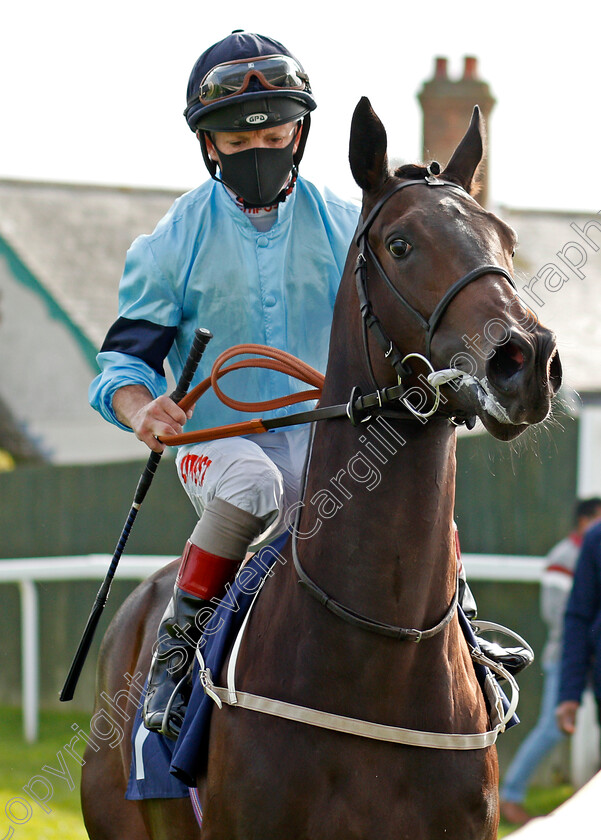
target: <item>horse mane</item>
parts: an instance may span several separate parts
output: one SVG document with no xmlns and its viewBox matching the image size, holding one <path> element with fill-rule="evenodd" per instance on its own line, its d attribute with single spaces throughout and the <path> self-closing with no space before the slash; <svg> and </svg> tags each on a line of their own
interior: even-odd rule
<svg viewBox="0 0 601 840">
<path fill-rule="evenodd" d="M 403 179 L 416 179 L 423 178 L 428 174 L 425 166 L 414 164 L 403 164 L 394 171 L 394 176 Z"/>
<path fill-rule="evenodd" d="M 394 176 L 403 179 L 418 179 L 426 177 L 428 174 L 427 167 L 419 164 L 404 164 L 394 170 Z M 481 191 L 481 185 L 477 179 L 480 168 L 479 166 L 469 192 L 471 196 L 476 196 Z M 445 175 L 446 179 L 462 186 L 459 181 L 451 175 Z"/>
</svg>

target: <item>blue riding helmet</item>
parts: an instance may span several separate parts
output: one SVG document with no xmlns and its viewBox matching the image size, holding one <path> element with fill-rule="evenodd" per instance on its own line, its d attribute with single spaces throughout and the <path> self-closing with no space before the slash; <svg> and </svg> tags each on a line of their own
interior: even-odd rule
<svg viewBox="0 0 601 840">
<path fill-rule="evenodd" d="M 187 90 L 187 106 L 184 113 L 191 131 L 240 131 L 275 126 L 298 120 L 309 115 L 316 107 L 308 78 L 298 60 L 278 41 L 261 35 L 235 30 L 232 34 L 210 47 L 199 57 L 191 73 Z M 303 132 L 306 139 L 308 124 Z"/>
</svg>

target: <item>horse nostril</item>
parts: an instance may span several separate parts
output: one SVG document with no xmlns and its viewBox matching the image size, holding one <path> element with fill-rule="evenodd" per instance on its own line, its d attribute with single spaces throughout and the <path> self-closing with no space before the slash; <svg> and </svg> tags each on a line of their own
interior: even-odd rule
<svg viewBox="0 0 601 840">
<path fill-rule="evenodd" d="M 557 347 L 555 349 L 549 358 L 547 369 L 548 371 L 548 380 L 554 396 L 557 394 L 562 384 L 562 367 Z"/>
<path fill-rule="evenodd" d="M 526 362 L 523 350 L 513 340 L 497 347 L 489 361 L 489 376 L 491 373 L 496 380 L 506 381 L 522 370 Z"/>
</svg>

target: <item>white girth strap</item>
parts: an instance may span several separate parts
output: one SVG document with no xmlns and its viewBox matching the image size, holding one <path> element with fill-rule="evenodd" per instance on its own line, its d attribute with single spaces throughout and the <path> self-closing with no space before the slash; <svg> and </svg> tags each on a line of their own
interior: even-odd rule
<svg viewBox="0 0 601 840">
<path fill-rule="evenodd" d="M 238 634 L 230 656 L 227 674 L 227 688 L 214 685 L 211 673 L 206 667 L 200 649 L 196 654 L 201 669 L 199 677 L 205 692 L 221 708 L 223 703 L 343 733 L 400 744 L 438 749 L 457 750 L 481 749 L 493 745 L 513 715 L 517 706 L 519 690 L 514 678 L 501 666 L 491 661 L 475 648 L 471 652 L 474 659 L 490 668 L 507 680 L 512 690 L 512 699 L 507 710 L 504 709 L 499 688 L 495 680 L 488 674 L 484 688 L 490 705 L 493 728 L 483 733 L 466 734 L 419 731 L 362 720 L 313 709 L 236 690 L 235 683 L 236 662 L 246 625 L 257 596 L 258 591 Z"/>
</svg>

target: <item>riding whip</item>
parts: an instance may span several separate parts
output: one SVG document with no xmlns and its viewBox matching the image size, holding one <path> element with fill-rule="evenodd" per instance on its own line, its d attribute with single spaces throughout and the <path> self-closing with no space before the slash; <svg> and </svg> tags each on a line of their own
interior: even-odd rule
<svg viewBox="0 0 601 840">
<path fill-rule="evenodd" d="M 150 455 L 144 470 L 139 479 L 132 505 L 124 525 L 107 573 L 99 590 L 59 698 L 62 702 L 72 700 L 79 677 L 88 654 L 95 631 L 107 601 L 112 581 L 135 519 L 152 481 L 161 458 L 162 453 L 153 451 Z M 199 328 L 195 330 L 195 336 L 192 346 L 176 387 L 170 397 L 174 402 L 179 403 L 186 394 L 207 345 L 213 336 L 210 330 Z"/>
</svg>

